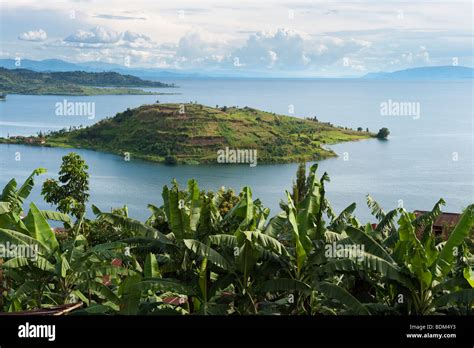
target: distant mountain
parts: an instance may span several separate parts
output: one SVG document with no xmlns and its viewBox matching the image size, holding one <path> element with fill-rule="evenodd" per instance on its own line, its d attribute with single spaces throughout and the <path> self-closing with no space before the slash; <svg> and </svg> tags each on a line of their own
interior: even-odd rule
<svg viewBox="0 0 474 348">
<path fill-rule="evenodd" d="M 474 69 L 472 68 L 460 66 L 439 66 L 435 67 L 424 67 L 407 69 L 393 72 L 387 72 L 369 73 L 361 78 L 368 79 L 398 80 L 443 80 L 466 79 L 472 79 L 474 76 Z"/>
<path fill-rule="evenodd" d="M 73 63 L 66 62 L 58 59 L 50 59 L 39 61 L 24 59 L 19 62 L 21 66 L 16 66 L 16 61 L 13 59 L 0 59 L 0 67 L 8 69 L 28 69 L 36 71 L 70 71 L 77 70 L 77 65 Z"/>
<path fill-rule="evenodd" d="M 21 66 L 15 66 L 15 59 L 0 59 L 0 68 L 13 69 L 27 69 L 40 72 L 66 72 L 74 71 L 97 72 L 115 72 L 126 75 L 132 75 L 143 79 L 152 80 L 158 80 L 164 78 L 175 79 L 188 78 L 229 77 L 250 78 L 254 77 L 267 78 L 276 77 L 269 72 L 256 72 L 242 70 L 238 72 L 220 71 L 215 71 L 203 73 L 199 71 L 188 70 L 184 71 L 174 69 L 152 68 L 129 67 L 117 64 L 96 61 L 77 63 L 68 62 L 58 59 L 48 59 L 39 61 L 27 59 L 21 60 Z M 407 69 L 393 72 L 382 72 L 368 73 L 360 78 L 366 79 L 407 80 L 436 80 L 459 79 L 472 79 L 474 76 L 473 68 L 458 66 L 438 66 L 436 67 L 424 67 Z M 358 78 L 351 76 L 339 76 L 339 78 Z"/>
<path fill-rule="evenodd" d="M 35 71 L 48 72 L 61 72 L 74 71 L 97 72 L 115 72 L 123 74 L 133 75 L 142 78 L 155 78 L 168 77 L 173 78 L 199 76 L 199 74 L 193 73 L 183 73 L 157 68 L 130 68 L 117 64 L 93 61 L 92 62 L 72 63 L 57 59 L 50 59 L 38 61 L 26 59 L 20 61 L 21 66 L 15 66 L 15 59 L 0 59 L 0 67 L 8 69 L 27 69 Z"/>
</svg>

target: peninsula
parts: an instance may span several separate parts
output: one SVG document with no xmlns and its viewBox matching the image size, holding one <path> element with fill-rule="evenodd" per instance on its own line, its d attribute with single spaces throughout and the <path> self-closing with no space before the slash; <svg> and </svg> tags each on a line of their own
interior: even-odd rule
<svg viewBox="0 0 474 348">
<path fill-rule="evenodd" d="M 305 119 L 275 114 L 247 107 L 211 107 L 193 103 L 186 104 L 161 104 L 145 105 L 119 113 L 114 117 L 104 119 L 93 125 L 85 128 L 57 131 L 35 137 L 14 137 L 0 140 L 4 143 L 10 143 L 92 149 L 155 162 L 196 164 L 217 162 L 218 153 L 230 149 L 246 149 L 258 152 L 258 163 L 280 163 L 317 160 L 337 156 L 333 151 L 324 146 L 346 141 L 353 141 L 375 137 L 375 134 L 360 129 L 356 130 L 334 126 L 329 123 L 320 122 L 314 118 Z"/>
<path fill-rule="evenodd" d="M 146 91 L 139 88 L 158 88 L 175 87 L 175 86 L 156 81 L 143 80 L 137 77 L 130 75 L 125 75 L 114 72 L 102 72 L 94 73 L 81 71 L 65 72 L 37 72 L 25 69 L 10 69 L 0 68 L 0 92 L 10 94 L 49 95 L 99 95 L 122 94 L 133 94 L 137 95 L 148 94 L 166 94 L 153 91 Z"/>
</svg>

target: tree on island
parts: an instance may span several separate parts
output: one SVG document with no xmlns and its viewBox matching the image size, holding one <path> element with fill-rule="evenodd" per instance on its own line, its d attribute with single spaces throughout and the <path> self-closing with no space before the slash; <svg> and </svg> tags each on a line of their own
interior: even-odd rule
<svg viewBox="0 0 474 348">
<path fill-rule="evenodd" d="M 176 165 L 178 162 L 178 160 L 176 156 L 168 154 L 165 158 L 165 164 L 170 165 Z"/>
<path fill-rule="evenodd" d="M 389 129 L 385 127 L 384 127 L 380 129 L 377 134 L 376 137 L 380 139 L 387 139 L 387 138 L 390 133 Z"/>
</svg>

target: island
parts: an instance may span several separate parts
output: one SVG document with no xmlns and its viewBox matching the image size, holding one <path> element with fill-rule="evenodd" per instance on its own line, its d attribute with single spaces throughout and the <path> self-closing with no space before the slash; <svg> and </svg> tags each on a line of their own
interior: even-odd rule
<svg viewBox="0 0 474 348">
<path fill-rule="evenodd" d="M 95 73 L 82 71 L 62 72 L 38 72 L 26 69 L 10 69 L 0 68 L 0 92 L 8 94 L 51 95 L 69 95 L 73 96 L 86 95 L 104 95 L 119 94 L 142 95 L 150 94 L 154 95 L 171 94 L 178 94 L 176 93 L 164 93 L 153 91 L 146 91 L 140 88 L 146 87 L 151 88 L 166 88 L 177 87 L 173 84 L 166 84 L 161 82 L 144 80 L 132 75 L 125 75 L 114 72 L 99 72 Z"/>
<path fill-rule="evenodd" d="M 145 105 L 119 113 L 113 117 L 104 119 L 95 124 L 85 128 L 56 131 L 32 137 L 13 137 L 0 139 L 0 143 L 92 149 L 112 153 L 131 158 L 171 164 L 180 163 L 187 164 L 216 163 L 219 153 L 241 150 L 257 151 L 259 163 L 285 163 L 318 160 L 337 156 L 335 152 L 325 146 L 341 142 L 375 138 L 375 134 L 361 128 L 357 130 L 343 127 L 338 127 L 326 122 L 321 122 L 314 118 L 305 119 L 275 114 L 248 107 L 211 107 L 194 103 L 185 104 L 161 104 Z"/>
</svg>

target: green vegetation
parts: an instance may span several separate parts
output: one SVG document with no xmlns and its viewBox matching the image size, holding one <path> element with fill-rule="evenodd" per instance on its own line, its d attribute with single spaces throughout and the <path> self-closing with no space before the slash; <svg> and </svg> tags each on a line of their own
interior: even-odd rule
<svg viewBox="0 0 474 348">
<path fill-rule="evenodd" d="M 246 107 L 242 108 L 230 107 L 219 109 L 191 103 L 189 104 L 165 104 L 145 105 L 132 110 L 128 109 L 112 118 L 105 119 L 87 128 L 77 130 L 53 132 L 46 136 L 44 145 L 94 149 L 122 155 L 127 152 L 133 158 L 169 163 L 215 163 L 217 159 L 217 151 L 227 149 L 257 149 L 258 163 L 296 162 L 322 159 L 337 156 L 323 145 L 370 138 L 374 134 L 332 126 L 331 124 L 274 114 Z M 23 140 L 13 139 L 8 142 L 19 143 Z"/>
<path fill-rule="evenodd" d="M 378 132 L 376 136 L 379 139 L 387 139 L 390 133 L 389 129 L 385 127 L 382 127 Z"/>
<path fill-rule="evenodd" d="M 54 95 L 87 95 L 132 94 L 162 94 L 164 93 L 149 92 L 131 87 L 174 87 L 173 85 L 169 85 L 159 82 L 143 80 L 137 77 L 129 75 L 123 75 L 113 72 L 89 73 L 80 71 L 72 72 L 37 72 L 25 69 L 8 69 L 0 68 L 0 80 L 1 92 L 13 94 Z"/>
<path fill-rule="evenodd" d="M 63 213 L 69 213 L 73 215 L 77 218 L 81 218 L 85 213 L 85 203 L 87 202 L 89 195 L 87 192 L 89 187 L 89 176 L 87 171 L 88 167 L 80 156 L 74 153 L 70 153 L 64 157 L 59 174 L 59 180 L 49 179 L 43 184 L 42 193 L 46 202 L 57 205 L 57 210 Z"/>
<path fill-rule="evenodd" d="M 163 188 L 163 206 L 149 205 L 151 216 L 145 223 L 129 218 L 126 206 L 106 213 L 93 205 L 94 219 L 77 219 L 75 223 L 68 215 L 60 212 L 41 210 L 32 202 L 26 215 L 22 218 L 24 202 L 33 187 L 33 178 L 45 170 L 36 170 L 19 189 L 14 178 L 6 185 L 0 197 L 0 242 L 39 248 L 35 259 L 13 254 L 0 259 L 1 310 L 11 312 L 41 308 L 70 303 L 82 302 L 85 306 L 75 314 L 190 314 L 211 315 L 215 314 L 374 315 L 474 314 L 474 283 L 472 238 L 474 229 L 474 204 L 468 207 L 446 241 L 436 242 L 431 228 L 445 201 L 438 201 L 431 212 L 418 217 L 402 208 L 386 212 L 368 195 L 367 202 L 377 220 L 376 226 L 359 222 L 354 215 L 355 202 L 336 215 L 325 197 L 325 184 L 329 179 L 328 175 L 316 176 L 317 165 L 312 165 L 307 178 L 301 166 L 295 188 L 298 192 L 298 201 L 287 192 L 279 214 L 269 219 L 269 211 L 258 199 L 254 199 L 250 187 L 244 187 L 238 196 L 228 190 L 213 192 L 200 191 L 196 181 L 191 179 L 183 191 L 176 182 Z M 72 172 L 70 185 L 83 181 L 87 167 L 63 165 L 61 174 Z M 64 224 L 64 234 L 54 233 L 47 220 L 60 221 Z M 62 159 L 67 164 L 76 155 Z M 78 168 L 84 174 L 76 176 Z"/>
</svg>

